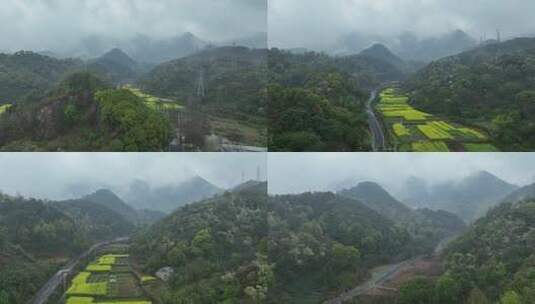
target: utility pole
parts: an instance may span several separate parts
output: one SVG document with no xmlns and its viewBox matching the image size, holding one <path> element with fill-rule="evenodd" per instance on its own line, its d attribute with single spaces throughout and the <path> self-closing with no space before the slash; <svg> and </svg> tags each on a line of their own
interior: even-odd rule
<svg viewBox="0 0 535 304">
<path fill-rule="evenodd" d="M 257 166 L 257 181 L 258 181 L 262 180 L 260 178 L 260 166 Z"/>
</svg>

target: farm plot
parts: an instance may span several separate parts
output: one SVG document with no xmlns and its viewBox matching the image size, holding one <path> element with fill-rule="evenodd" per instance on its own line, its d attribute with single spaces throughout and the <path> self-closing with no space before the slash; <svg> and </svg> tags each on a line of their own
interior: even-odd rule
<svg viewBox="0 0 535 304">
<path fill-rule="evenodd" d="M 2 114 L 8 110 L 8 109 L 12 107 L 12 104 L 4 104 L 0 105 L 0 114 Z"/>
<path fill-rule="evenodd" d="M 151 304 L 151 301 L 146 300 L 143 290 L 141 289 L 139 281 L 130 268 L 128 255 L 108 254 L 99 257 L 88 265 L 84 271 L 80 273 L 72 280 L 72 284 L 66 294 L 67 298 L 66 304 Z"/>
<path fill-rule="evenodd" d="M 166 99 L 160 98 L 154 96 L 143 92 L 138 88 L 136 88 L 130 85 L 126 85 L 122 88 L 131 91 L 135 95 L 143 99 L 146 105 L 151 108 L 157 110 L 171 111 L 174 110 L 180 110 L 184 108 L 182 104 L 179 102 Z"/>
<path fill-rule="evenodd" d="M 376 108 L 380 114 L 393 141 L 393 145 L 399 148 L 411 151 L 420 152 L 438 152 L 454 150 L 477 151 L 497 151 L 497 148 L 488 142 L 488 137 L 481 132 L 474 129 L 442 120 L 428 113 L 423 112 L 413 108 L 409 103 L 409 97 L 397 93 L 398 89 L 394 88 L 387 88 L 380 93 L 380 99 Z"/>
</svg>

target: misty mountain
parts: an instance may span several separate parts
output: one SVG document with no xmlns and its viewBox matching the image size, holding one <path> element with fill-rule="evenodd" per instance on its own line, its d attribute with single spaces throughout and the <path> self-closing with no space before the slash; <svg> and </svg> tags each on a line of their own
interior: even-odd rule
<svg viewBox="0 0 535 304">
<path fill-rule="evenodd" d="M 452 212 L 456 214 L 466 221 L 470 222 L 483 215 L 490 207 L 494 206 L 500 202 L 509 194 L 519 187 L 506 182 L 486 171 L 480 171 L 458 181 L 453 181 L 430 186 L 427 188 L 425 184 L 421 183 L 422 190 L 418 191 L 412 190 L 408 195 L 415 195 L 404 200 L 415 206 L 425 206 L 434 210 L 440 209 Z M 425 198 L 426 202 L 422 202 Z"/>
<path fill-rule="evenodd" d="M 477 46 L 477 41 L 465 32 L 461 30 L 457 30 L 438 36 L 429 38 L 419 39 L 412 33 L 404 33 L 398 37 L 397 45 L 393 45 L 394 52 L 403 58 L 410 60 L 421 61 L 427 62 L 466 51 Z"/>
<path fill-rule="evenodd" d="M 421 248 L 427 248 L 431 250 L 444 239 L 458 234 L 467 228 L 465 224 L 456 214 L 442 210 L 434 211 L 426 208 L 422 209 L 413 210 L 403 204 L 396 199 L 377 183 L 369 182 L 363 182 L 352 188 L 338 192 L 339 195 L 358 201 L 365 205 L 369 208 L 388 218 L 401 227 L 407 230 L 420 244 Z"/>
<path fill-rule="evenodd" d="M 260 32 L 246 37 L 244 37 L 231 40 L 221 43 L 217 43 L 217 45 L 226 46 L 241 46 L 253 49 L 268 49 L 267 40 L 268 42 L 267 32 Z"/>
<path fill-rule="evenodd" d="M 524 186 L 518 189 L 506 196 L 503 200 L 503 202 L 509 202 L 514 203 L 526 200 L 535 200 L 535 184 L 531 184 L 531 185 Z"/>
<path fill-rule="evenodd" d="M 405 64 L 398 62 L 390 51 L 377 45 L 378 46 L 365 50 L 363 54 L 335 57 L 334 61 L 338 69 L 347 73 L 354 75 L 358 75 L 368 81 L 362 83 L 366 88 L 371 88 L 377 85 L 377 83 L 381 83 L 393 81 L 399 81 L 405 79 L 408 68 Z M 392 63 L 397 62 L 397 64 Z"/>
<path fill-rule="evenodd" d="M 81 199 L 83 200 L 106 207 L 120 215 L 124 218 L 131 223 L 138 223 L 138 215 L 136 210 L 127 204 L 114 193 L 107 189 L 100 189 L 93 193 L 85 196 Z"/>
<path fill-rule="evenodd" d="M 186 204 L 190 203 L 211 197 L 224 191 L 201 177 L 197 176 L 186 181 L 176 185 L 170 185 L 152 188 L 147 182 L 139 180 L 132 182 L 127 193 L 124 196 L 127 202 L 132 206 L 139 209 L 147 209 L 160 211 L 168 213 Z"/>
<path fill-rule="evenodd" d="M 402 70 L 405 69 L 405 62 L 399 57 L 390 51 L 385 45 L 378 43 L 375 44 L 359 53 L 360 56 L 364 56 L 371 57 L 376 59 L 381 60 L 390 64 L 397 67 Z"/>
<path fill-rule="evenodd" d="M 157 39 L 144 35 L 140 34 L 128 39 L 116 39 L 103 36 L 94 35 L 83 38 L 77 45 L 69 50 L 59 51 L 55 52 L 61 53 L 63 57 L 70 57 L 86 59 L 98 57 L 111 49 L 120 49 L 129 54 L 136 62 L 156 64 L 186 56 L 198 52 L 211 44 L 188 32 L 183 34 L 168 38 Z"/>
<path fill-rule="evenodd" d="M 390 37 L 353 32 L 341 38 L 336 47 L 331 48 L 330 53 L 340 55 L 358 53 L 375 44 L 383 44 L 388 46 L 396 54 L 405 60 L 429 62 L 444 57 L 460 53 L 477 46 L 477 41 L 462 30 L 456 30 L 444 34 L 426 38 L 421 38 L 411 32 L 405 32 L 397 36 Z"/>
<path fill-rule="evenodd" d="M 406 219 L 411 214 L 411 209 L 404 205 L 393 197 L 377 183 L 369 182 L 363 182 L 352 188 L 340 191 L 338 194 L 361 202 L 370 208 L 396 222 L 399 219 Z"/>
<path fill-rule="evenodd" d="M 134 81 L 139 75 L 138 70 L 139 72 L 140 66 L 132 58 L 123 51 L 121 49 L 115 48 L 104 54 L 98 58 L 88 61 L 86 68 L 89 70 L 93 71 L 100 75 L 105 79 L 112 83 L 119 83 L 129 81 Z"/>
<path fill-rule="evenodd" d="M 50 202 L 49 204 L 61 212 L 72 218 L 88 238 L 93 241 L 106 240 L 127 236 L 135 230 L 135 225 L 119 213 L 112 209 L 104 203 L 100 204 L 93 201 L 82 199 L 72 200 Z"/>
</svg>

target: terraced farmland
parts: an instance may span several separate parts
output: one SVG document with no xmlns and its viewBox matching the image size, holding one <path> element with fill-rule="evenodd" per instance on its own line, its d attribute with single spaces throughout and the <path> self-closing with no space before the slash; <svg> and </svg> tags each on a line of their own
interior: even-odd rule
<svg viewBox="0 0 535 304">
<path fill-rule="evenodd" d="M 467 151 L 470 152 L 495 152 L 499 150 L 490 143 L 488 137 L 480 131 L 443 120 L 430 114 L 417 110 L 410 105 L 408 97 L 399 93 L 397 88 L 392 87 L 381 91 L 379 103 L 376 107 L 384 123 L 393 146 L 396 151 L 431 152 Z"/>
<path fill-rule="evenodd" d="M 148 107 L 158 110 L 165 110 L 170 111 L 175 110 L 179 110 L 183 109 L 183 105 L 179 102 L 160 98 L 154 96 L 143 92 L 138 88 L 131 85 L 126 85 L 122 87 L 128 90 L 137 96 L 143 99 Z"/>
<path fill-rule="evenodd" d="M 147 298 L 141 287 L 141 283 L 131 269 L 129 263 L 129 255 L 107 254 L 100 257 L 88 265 L 85 270 L 81 272 L 72 280 L 70 288 L 66 292 L 67 299 L 66 304 L 153 304 Z"/>
<path fill-rule="evenodd" d="M 1 114 L 7 111 L 12 105 L 13 104 L 3 104 L 1 105 L 0 106 L 0 114 Z"/>
</svg>

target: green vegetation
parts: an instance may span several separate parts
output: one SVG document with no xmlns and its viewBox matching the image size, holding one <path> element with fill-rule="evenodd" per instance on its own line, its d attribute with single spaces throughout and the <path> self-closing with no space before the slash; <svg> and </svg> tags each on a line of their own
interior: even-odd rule
<svg viewBox="0 0 535 304">
<path fill-rule="evenodd" d="M 193 144 L 203 149 L 204 137 L 214 134 L 234 143 L 253 146 L 267 147 L 267 126 L 266 121 L 267 105 L 266 98 L 267 50 L 253 49 L 242 47 L 218 47 L 206 49 L 189 56 L 161 64 L 155 68 L 137 83 L 142 92 L 142 96 L 149 105 L 159 99 L 161 105 L 168 107 L 170 101 L 178 100 L 185 103 L 174 103 L 173 107 L 185 106 L 187 120 L 197 121 L 184 127 L 187 133 L 193 133 L 189 137 L 202 137 L 198 139 L 192 139 Z M 198 90 L 201 78 L 204 85 L 204 92 Z M 158 96 L 165 98 L 154 98 Z"/>
<path fill-rule="evenodd" d="M 529 200 L 515 203 L 504 203 L 491 210 L 487 215 L 473 224 L 469 231 L 448 246 L 445 253 L 445 273 L 435 280 L 421 278 L 405 283 L 400 290 L 400 303 L 425 303 L 429 304 L 456 303 L 506 303 L 529 304 L 535 301 L 535 256 L 533 252 L 533 246 L 535 238 L 535 201 Z"/>
<path fill-rule="evenodd" d="M 441 120 L 430 114 L 414 109 L 409 103 L 409 98 L 405 95 L 400 94 L 398 87 L 391 87 L 384 90 L 380 93 L 377 109 L 383 118 L 383 122 L 387 125 L 389 136 L 395 148 L 399 150 L 405 150 L 417 152 L 438 152 L 461 151 L 479 148 L 479 151 L 498 151 L 493 145 L 487 142 L 488 138 L 479 131 Z"/>
<path fill-rule="evenodd" d="M 343 72 L 337 68 L 337 63 L 332 59 L 324 55 L 315 54 L 295 55 L 279 50 L 271 50 L 269 54 L 270 76 L 270 84 L 268 88 L 269 100 L 268 114 L 270 129 L 270 136 L 269 145 L 270 151 L 369 151 L 369 132 L 364 109 L 368 94 L 360 88 L 358 84 L 359 80 L 355 75 Z"/>
<path fill-rule="evenodd" d="M 273 278 L 271 267 L 267 261 L 267 215 L 265 211 L 267 187 L 266 183 L 254 183 L 245 185 L 234 192 L 228 192 L 214 198 L 182 207 L 138 237 L 131 248 L 133 254 L 143 267 L 146 273 L 153 273 L 162 267 L 168 266 L 173 268 L 175 272 L 165 288 L 158 290 L 157 295 L 163 303 L 184 303 L 184 298 L 190 303 L 259 303 L 265 300 Z"/>
<path fill-rule="evenodd" d="M 432 63 L 417 73 L 404 84 L 405 91 L 409 93 L 414 105 L 421 109 L 466 125 L 475 126 L 479 129 L 487 131 L 494 146 L 503 151 L 533 151 L 535 147 L 535 126 L 533 119 L 535 112 L 535 94 L 531 80 L 535 75 L 535 38 L 518 38 L 501 43 L 482 46 L 455 56 L 442 59 Z M 496 151 L 492 148 L 486 151 Z M 484 147 L 480 146 L 479 151 Z"/>
<path fill-rule="evenodd" d="M 410 134 L 410 130 L 400 123 L 396 123 L 393 125 L 393 129 L 397 137 L 409 136 Z"/>
<path fill-rule="evenodd" d="M 12 107 L 12 104 L 4 104 L 0 105 L 0 114 L 2 114 L 8 110 L 8 109 Z"/>
<path fill-rule="evenodd" d="M 122 88 L 131 91 L 135 95 L 143 99 L 145 104 L 150 108 L 154 110 L 167 111 L 175 111 L 183 109 L 185 107 L 179 102 L 175 102 L 167 100 L 162 99 L 149 94 L 144 93 L 139 89 L 131 85 L 126 85 Z"/>
<path fill-rule="evenodd" d="M 0 54 L 0 94 L 0 101 L 8 101 L 15 104 L 24 103 L 35 103 L 40 101 L 46 91 L 52 89 L 61 78 L 66 74 L 82 66 L 82 62 L 78 60 L 60 60 L 26 51 L 21 51 L 11 55 L 7 54 Z"/>
<path fill-rule="evenodd" d="M 429 141 L 417 141 L 419 142 L 415 142 L 411 143 L 412 151 L 417 152 L 448 152 L 450 151 L 446 143 L 442 141 L 435 141 L 433 142 Z"/>
<path fill-rule="evenodd" d="M 46 102 L 29 105 L 18 105 L 8 112 L 0 117 L 0 149 L 10 151 L 30 150 L 49 151 L 67 150 L 82 151 L 162 151 L 166 150 L 171 139 L 172 132 L 170 124 L 166 116 L 158 111 L 146 107 L 141 99 L 127 90 L 113 90 L 97 77 L 89 73 L 76 73 L 70 75 L 48 95 Z"/>
</svg>

